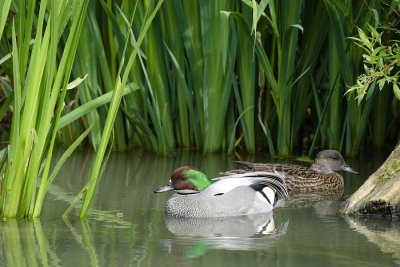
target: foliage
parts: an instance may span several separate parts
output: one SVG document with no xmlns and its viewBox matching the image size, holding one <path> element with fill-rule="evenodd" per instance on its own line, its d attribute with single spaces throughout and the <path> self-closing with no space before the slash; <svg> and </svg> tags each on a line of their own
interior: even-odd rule
<svg viewBox="0 0 400 267">
<path fill-rule="evenodd" d="M 85 16 L 88 1 L 66 2 L 62 5 L 54 1 L 42 1 L 37 12 L 33 1 L 25 7 L 25 1 L 18 1 L 15 3 L 17 10 L 21 13 L 11 27 L 12 37 L 12 70 L 14 87 L 11 96 L 13 108 L 11 132 L 9 143 L 5 150 L 3 159 L 7 161 L 1 170 L 2 177 L 0 205 L 0 216 L 5 217 L 25 216 L 31 217 L 39 214 L 45 193 L 49 182 L 56 174 L 57 168 L 50 174 L 50 166 L 57 129 L 61 113 L 80 32 Z M 65 36 L 66 41 L 63 53 L 57 56 L 57 48 L 68 21 L 71 23 Z M 83 133 L 79 139 L 71 144 L 70 153 L 87 134 L 89 130 Z M 35 38 L 30 48 L 34 22 L 35 20 Z M 71 8 L 76 10 L 63 16 Z M 35 189 L 40 183 L 38 194 Z M 73 83 L 78 85 L 80 81 Z"/>
<path fill-rule="evenodd" d="M 94 162 L 90 179 L 82 206 L 81 212 L 79 217 L 84 218 L 86 217 L 93 198 L 98 183 L 101 176 L 100 171 L 103 164 L 104 155 L 109 141 L 113 125 L 115 121 L 124 89 L 128 79 L 129 73 L 139 51 L 139 49 L 150 26 L 152 21 L 163 3 L 163 0 L 160 0 L 146 19 L 140 34 L 134 48 L 128 57 L 128 61 L 122 72 L 122 66 L 121 66 L 117 75 L 117 79 L 115 83 L 115 87 L 113 91 L 113 96 L 110 105 L 110 109 L 106 120 L 99 147 L 99 149 L 96 154 L 96 158 Z M 136 13 L 133 13 L 131 21 L 132 21 Z"/>
<path fill-rule="evenodd" d="M 396 98 L 400 101 L 400 95 L 399 82 L 398 80 L 400 72 L 400 53 L 399 40 L 393 40 L 390 45 L 384 45 L 382 42 L 382 38 L 383 32 L 379 33 L 376 29 L 369 25 L 369 36 L 360 29 L 358 29 L 359 37 L 351 37 L 355 42 L 359 46 L 364 50 L 363 59 L 364 64 L 363 64 L 365 73 L 364 73 L 358 77 L 355 85 L 351 86 L 347 92 L 350 93 L 356 90 L 358 102 L 360 103 L 367 93 L 370 95 L 372 94 L 376 83 L 381 91 L 386 84 L 393 87 L 393 91 Z M 400 31 L 396 30 L 396 35 L 400 34 Z"/>
<path fill-rule="evenodd" d="M 77 196 L 77 202 L 89 189 L 81 216 L 85 216 L 101 174 L 106 148 L 123 151 L 140 146 L 165 156 L 180 148 L 200 150 L 204 153 L 223 151 L 232 153 L 240 149 L 252 153 L 258 150 L 268 150 L 270 155 L 284 157 L 294 154 L 312 154 L 315 150 L 327 147 L 343 151 L 348 155 L 356 155 L 365 147 L 380 148 L 393 145 L 398 137 L 398 105 L 394 98 L 399 96 L 398 81 L 398 41 L 384 42 L 376 25 L 398 25 L 399 1 L 297 0 L 226 1 L 222 0 L 164 1 L 153 0 L 49 1 L 0 0 L 0 77 L 1 95 L 5 99 L 0 109 L 0 118 L 4 123 L 12 113 L 12 125 L 0 165 L 1 171 L 1 212 L 3 216 L 38 216 L 45 194 L 59 167 L 88 134 L 88 143 L 99 152 L 88 186 Z M 69 148 L 51 173 L 52 149 L 57 142 Z M 381 89 L 391 84 L 394 92 L 385 89 L 381 94 L 375 93 L 375 86 Z M 387 37 L 395 41 L 398 32 Z M 354 84 L 347 96 L 345 88 Z M 359 94 L 356 100 L 351 94 L 353 90 Z"/>
<path fill-rule="evenodd" d="M 352 42 L 350 38 L 359 29 L 364 32 L 371 23 L 385 23 L 398 9 L 398 2 L 372 1 L 368 2 L 350 1 L 242 1 L 238 2 L 214 1 L 194 1 L 191 6 L 186 1 L 175 0 L 164 3 L 150 25 L 137 58 L 131 69 L 128 82 L 136 91 L 123 97 L 120 109 L 116 115 L 111 138 L 114 150 L 123 151 L 139 145 L 161 154 L 168 154 L 179 148 L 193 148 L 204 152 L 245 150 L 251 152 L 266 148 L 271 155 L 285 156 L 309 150 L 308 155 L 323 147 L 343 150 L 348 154 L 356 155 L 363 146 L 371 144 L 375 147 L 383 147 L 388 139 L 395 143 L 393 136 L 396 115 L 388 110 L 392 94 L 371 94 L 366 102 L 360 105 L 353 97 L 345 98 L 346 86 L 354 84 L 357 76 L 365 70 L 361 66 L 363 49 Z M 135 1 L 133 6 L 129 1 L 103 1 L 90 1 L 72 72 L 73 77 L 87 77 L 85 82 L 66 94 L 66 109 L 62 110 L 64 117 L 73 117 L 67 113 L 79 114 L 76 110 L 84 111 L 84 115 L 60 130 L 57 139 L 64 145 L 70 144 L 92 124 L 89 140 L 94 149 L 98 149 L 109 107 L 105 105 L 94 107 L 94 100 L 114 90 L 119 67 L 124 60 L 123 47 L 128 55 L 135 46 L 147 13 L 156 1 Z M 14 78 L 7 65 L 2 67 L 9 77 Z M 61 39 L 60 50 L 65 41 Z M 131 15 L 137 13 L 131 22 Z"/>
</svg>

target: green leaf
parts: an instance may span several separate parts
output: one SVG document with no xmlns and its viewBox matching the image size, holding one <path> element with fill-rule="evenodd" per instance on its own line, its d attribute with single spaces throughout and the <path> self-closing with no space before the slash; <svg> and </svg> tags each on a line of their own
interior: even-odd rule
<svg viewBox="0 0 400 267">
<path fill-rule="evenodd" d="M 379 15 L 378 11 L 374 8 L 369 9 L 371 10 L 371 11 L 374 15 L 374 23 L 375 21 L 374 27 L 375 29 L 379 27 L 380 18 Z"/>
<path fill-rule="evenodd" d="M 381 91 L 383 88 L 385 84 L 386 80 L 384 79 L 380 79 L 378 82 L 379 90 Z"/>
<path fill-rule="evenodd" d="M 6 22 L 8 15 L 8 14 L 11 4 L 12 1 L 10 0 L 4 0 L 0 1 L 0 9 L 1 7 L 0 16 L 0 40 L 2 36 L 2 35 Z"/>
<path fill-rule="evenodd" d="M 80 106 L 72 111 L 61 117 L 58 125 L 58 129 L 60 129 L 64 127 L 73 121 L 77 119 L 95 109 L 100 106 L 105 104 L 111 101 L 112 96 L 113 92 L 111 91 L 92 100 Z M 138 90 L 139 88 L 136 84 L 132 83 L 131 84 L 126 86 L 122 92 L 122 96 L 129 94 L 133 90 Z"/>
<path fill-rule="evenodd" d="M 393 89 L 395 96 L 399 101 L 400 99 L 400 91 L 399 87 L 395 82 L 393 85 Z"/>
<path fill-rule="evenodd" d="M 358 28 L 358 32 L 362 42 L 367 46 L 370 47 L 371 43 L 370 41 L 362 29 Z"/>
<path fill-rule="evenodd" d="M 292 24 L 294 25 L 290 25 L 290 26 L 298 29 L 301 30 L 302 33 L 304 31 L 304 28 L 301 26 L 303 25 L 297 24 Z"/>
<path fill-rule="evenodd" d="M 83 132 L 67 149 L 63 154 L 54 167 L 52 173 L 49 175 L 48 182 L 47 186 L 52 183 L 54 179 L 65 162 L 72 154 L 75 150 L 82 142 L 89 133 L 92 128 L 92 126 L 91 126 Z"/>
<path fill-rule="evenodd" d="M 82 78 L 78 78 L 73 81 L 67 85 L 67 90 L 73 89 L 80 85 L 87 77 L 88 76 L 87 74 Z"/>
</svg>

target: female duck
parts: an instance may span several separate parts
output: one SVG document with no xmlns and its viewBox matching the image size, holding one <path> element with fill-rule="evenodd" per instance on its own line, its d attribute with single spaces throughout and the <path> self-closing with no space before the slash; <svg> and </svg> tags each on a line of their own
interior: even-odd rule
<svg viewBox="0 0 400 267">
<path fill-rule="evenodd" d="M 231 175 L 234 173 L 240 173 L 252 171 L 264 171 L 279 174 L 284 178 L 289 192 L 329 192 L 342 191 L 344 186 L 343 176 L 335 172 L 344 171 L 355 174 L 359 174 L 348 166 L 339 152 L 334 150 L 323 150 L 317 154 L 313 164 L 309 168 L 304 166 L 284 164 L 267 164 L 259 163 L 237 162 L 245 167 L 245 169 L 234 170 L 223 173 L 225 175 Z"/>
<path fill-rule="evenodd" d="M 167 215 L 175 217 L 205 218 L 212 217 L 219 217 L 238 216 L 269 212 L 275 207 L 279 197 L 286 198 L 287 192 L 285 184 L 282 178 L 277 174 L 266 172 L 249 172 L 220 177 L 211 180 L 203 173 L 189 166 L 184 166 L 177 169 L 172 173 L 170 183 L 154 191 L 157 193 L 176 190 L 176 194 L 169 198 L 166 204 L 166 211 Z"/>
</svg>

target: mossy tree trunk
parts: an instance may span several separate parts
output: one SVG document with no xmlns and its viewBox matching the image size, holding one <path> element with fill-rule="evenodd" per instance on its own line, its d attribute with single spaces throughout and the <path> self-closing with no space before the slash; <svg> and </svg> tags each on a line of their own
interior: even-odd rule
<svg viewBox="0 0 400 267">
<path fill-rule="evenodd" d="M 376 172 L 371 175 L 368 179 L 346 202 L 343 212 L 346 214 L 352 214 L 356 213 L 363 214 L 375 214 L 395 216 L 400 216 L 400 142 L 385 162 Z"/>
</svg>

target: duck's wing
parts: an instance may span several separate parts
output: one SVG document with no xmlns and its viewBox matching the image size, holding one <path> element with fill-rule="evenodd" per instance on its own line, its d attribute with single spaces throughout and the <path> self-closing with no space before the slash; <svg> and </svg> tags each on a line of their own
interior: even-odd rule
<svg viewBox="0 0 400 267">
<path fill-rule="evenodd" d="M 231 170 L 226 172 L 220 173 L 220 175 L 227 175 L 227 176 L 239 174 L 243 174 L 251 172 L 266 172 L 274 174 L 272 175 L 277 175 L 284 179 L 286 186 L 287 190 L 291 191 L 304 183 L 309 184 L 315 183 L 317 184 L 320 182 L 317 175 L 307 167 L 299 165 L 280 164 L 262 163 L 254 163 L 242 161 L 235 162 L 244 168 Z"/>
<path fill-rule="evenodd" d="M 294 165 L 286 165 L 282 164 L 281 166 L 277 165 L 276 166 L 274 171 L 282 176 L 286 183 L 286 185 L 289 191 L 302 192 L 331 192 L 343 189 L 343 180 L 342 176 L 334 172 L 327 174 L 322 174 L 304 166 Z"/>
<path fill-rule="evenodd" d="M 231 190 L 241 186 L 246 186 L 251 187 L 257 191 L 261 190 L 265 187 L 269 187 L 274 189 L 281 197 L 286 199 L 288 197 L 288 193 L 285 181 L 282 175 L 276 173 L 270 172 L 266 172 L 259 171 L 255 172 L 249 172 L 232 174 L 232 175 L 223 176 L 212 179 L 215 182 L 209 188 L 220 194 L 223 194 Z"/>
</svg>

